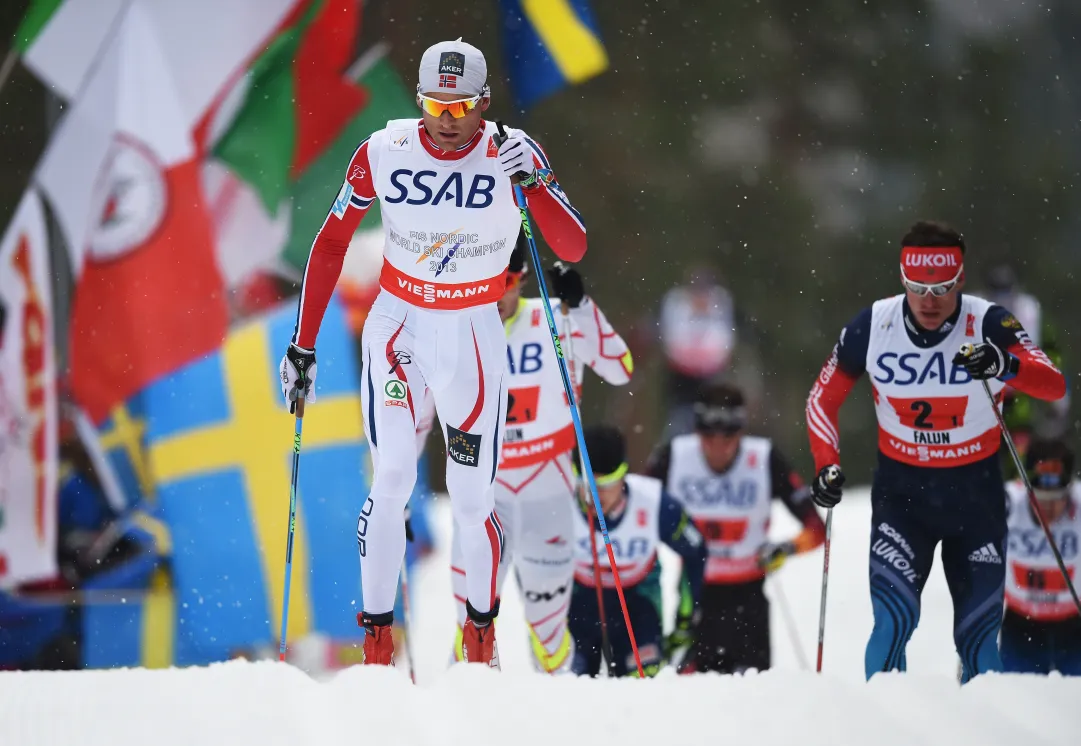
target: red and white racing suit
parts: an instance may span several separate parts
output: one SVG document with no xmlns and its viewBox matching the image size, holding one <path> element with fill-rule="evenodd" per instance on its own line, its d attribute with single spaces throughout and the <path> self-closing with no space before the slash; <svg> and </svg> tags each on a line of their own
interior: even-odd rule
<svg viewBox="0 0 1081 746">
<path fill-rule="evenodd" d="M 508 401 L 505 431 L 495 489 L 496 513 L 504 529 L 505 551 L 496 582 L 497 593 L 512 565 L 521 591 L 536 668 L 546 672 L 568 671 L 573 658 L 573 642 L 566 625 L 573 577 L 574 515 L 576 508 L 571 457 L 576 437 L 541 299 L 521 299 L 516 312 L 505 322 Z M 586 365 L 613 386 L 629 382 L 633 367 L 632 357 L 623 339 L 614 331 L 597 305 L 587 297 L 564 317 L 558 301 L 552 300 L 557 327 L 572 377 L 579 390 Z M 466 619 L 465 601 L 468 583 L 464 571 L 464 533 L 455 521 L 452 551 L 452 583 L 456 600 L 458 634 L 453 654 L 460 661 L 462 626 Z"/>
<path fill-rule="evenodd" d="M 506 405 L 505 364 L 506 344 L 495 301 L 503 295 L 506 267 L 521 226 L 509 178 L 503 174 L 497 156 L 495 124 L 484 121 L 471 141 L 453 153 L 438 150 L 419 119 L 392 120 L 357 148 L 346 170 L 346 179 L 314 242 L 305 271 L 294 343 L 303 348 L 314 348 L 320 322 L 340 273 L 347 248 L 365 212 L 379 198 L 385 241 L 379 293 L 365 322 L 362 336 L 363 372 L 361 383 L 365 430 L 373 456 L 374 477 L 358 521 L 364 611 L 374 616 L 392 611 L 405 544 L 403 513 L 417 477 L 416 405 L 430 389 L 448 444 L 446 481 L 460 530 L 467 597 L 479 613 L 490 611 L 497 595 L 496 574 L 503 546 L 503 531 L 494 511 L 494 481 Z M 531 213 L 549 245 L 564 260 L 579 261 L 586 249 L 584 225 L 553 178 L 543 178 L 526 193 Z M 548 169 L 547 157 L 530 138 L 537 169 Z"/>
<path fill-rule="evenodd" d="M 1019 479 L 1007 483 L 1007 521 L 1009 526 L 1005 596 L 1007 611 L 1037 623 L 1048 623 L 1077 618 L 1078 612 L 1043 531 L 1030 506 L 1026 487 Z M 1068 510 L 1049 526 L 1071 580 L 1076 583 L 1081 576 L 1081 552 L 1078 547 L 1081 533 L 1081 483 L 1070 483 Z"/>
</svg>

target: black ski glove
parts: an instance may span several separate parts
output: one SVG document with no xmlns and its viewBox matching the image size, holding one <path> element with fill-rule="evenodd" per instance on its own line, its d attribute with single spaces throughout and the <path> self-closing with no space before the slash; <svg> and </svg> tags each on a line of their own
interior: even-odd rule
<svg viewBox="0 0 1081 746">
<path fill-rule="evenodd" d="M 289 413 L 295 413 L 298 390 L 303 387 L 306 401 L 313 404 L 316 400 L 314 385 L 317 371 L 317 367 L 314 349 L 308 350 L 291 343 L 280 363 L 279 371 L 283 394 L 289 406 Z"/>
<path fill-rule="evenodd" d="M 1011 377 L 1016 374 L 1019 366 L 1019 360 L 1014 356 L 1007 353 L 991 342 L 983 342 L 964 346 L 953 358 L 953 364 L 963 367 L 974 380 L 985 380 L 998 377 Z"/>
<path fill-rule="evenodd" d="M 838 465 L 831 465 L 822 468 L 813 482 L 811 488 L 813 501 L 820 507 L 828 509 L 835 507 L 840 501 L 842 497 L 842 488 L 845 478 Z"/>
<path fill-rule="evenodd" d="M 552 268 L 548 270 L 552 293 L 562 301 L 569 308 L 578 308 L 585 296 L 584 284 L 579 272 L 561 262 L 556 262 Z"/>
</svg>

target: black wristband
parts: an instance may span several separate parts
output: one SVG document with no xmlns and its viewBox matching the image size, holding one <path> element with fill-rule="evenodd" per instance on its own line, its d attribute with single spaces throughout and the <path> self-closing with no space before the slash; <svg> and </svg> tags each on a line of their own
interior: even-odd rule
<svg viewBox="0 0 1081 746">
<path fill-rule="evenodd" d="M 537 176 L 537 172 L 535 171 L 527 177 L 519 182 L 519 186 L 525 191 L 530 192 L 535 191 L 539 186 L 540 182 Z"/>
<path fill-rule="evenodd" d="M 1019 358 L 1003 350 L 1003 355 L 1005 359 L 1005 368 L 1004 375 L 1011 377 L 1015 376 L 1019 373 L 1020 362 Z"/>
</svg>

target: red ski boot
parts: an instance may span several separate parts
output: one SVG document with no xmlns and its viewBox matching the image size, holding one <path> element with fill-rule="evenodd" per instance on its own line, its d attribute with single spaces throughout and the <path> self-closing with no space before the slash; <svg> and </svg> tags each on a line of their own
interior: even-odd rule
<svg viewBox="0 0 1081 746">
<path fill-rule="evenodd" d="M 491 612 L 484 613 L 477 612 L 467 600 L 467 619 L 463 628 L 462 648 L 465 662 L 470 663 L 482 663 L 492 668 L 499 670 L 500 666 L 496 642 L 494 621 L 498 613 L 499 603 L 498 598 Z"/>
<path fill-rule="evenodd" d="M 363 648 L 365 665 L 393 665 L 394 645 L 392 630 L 393 616 L 392 611 L 384 614 L 370 615 L 362 613 L 357 615 L 358 622 L 366 631 Z"/>
</svg>

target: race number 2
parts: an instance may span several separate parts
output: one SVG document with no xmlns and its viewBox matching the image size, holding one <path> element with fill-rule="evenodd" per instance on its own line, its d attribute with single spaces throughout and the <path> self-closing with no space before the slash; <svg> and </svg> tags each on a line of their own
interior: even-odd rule
<svg viewBox="0 0 1081 746">
<path fill-rule="evenodd" d="M 902 425 L 909 428 L 928 430 L 948 430 L 963 426 L 969 397 L 950 397 L 900 398 L 888 397 L 889 402 L 897 414 Z"/>
<path fill-rule="evenodd" d="M 527 424 L 536 421 L 538 414 L 538 406 L 540 390 L 539 386 L 512 388 L 508 393 L 508 404 L 506 420 L 506 424 L 519 425 Z"/>
</svg>

